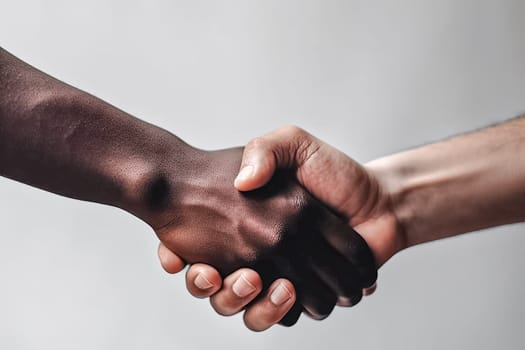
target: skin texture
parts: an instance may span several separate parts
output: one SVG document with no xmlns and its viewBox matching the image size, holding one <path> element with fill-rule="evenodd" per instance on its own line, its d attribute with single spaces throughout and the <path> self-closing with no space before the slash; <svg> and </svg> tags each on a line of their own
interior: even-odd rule
<svg viewBox="0 0 525 350">
<path fill-rule="evenodd" d="M 521 117 L 486 129 L 451 138 L 443 141 L 381 158 L 361 166 L 350 158 L 297 127 L 285 127 L 249 142 L 245 150 L 241 168 L 252 166 L 246 177 L 239 176 L 235 182 L 237 188 L 244 191 L 264 186 L 278 168 L 293 169 L 297 180 L 314 195 L 342 216 L 361 233 L 373 251 L 378 267 L 404 248 L 427 242 L 494 226 L 525 221 L 525 187 L 522 182 L 525 177 L 525 118 Z M 210 296 L 214 308 L 219 312 L 226 306 L 223 300 L 230 300 L 228 307 L 234 304 L 236 311 L 246 307 L 245 324 L 253 330 L 263 330 L 271 327 L 282 312 L 268 303 L 248 304 L 245 299 L 235 298 L 235 293 L 225 283 L 221 288 L 221 280 L 213 266 L 199 264 L 191 267 L 187 275 L 188 290 L 194 295 L 201 297 Z M 167 270 L 185 265 L 175 256 L 169 254 L 160 257 L 161 263 Z M 214 282 L 209 289 L 198 292 L 193 277 L 198 273 Z M 255 283 L 260 279 L 254 270 L 243 270 L 244 277 Z M 269 295 L 263 295 L 263 299 L 269 300 Z M 165 250 L 161 245 L 159 252 Z"/>
<path fill-rule="evenodd" d="M 294 324 L 303 310 L 317 320 L 326 317 L 336 304 L 353 305 L 361 300 L 362 288 L 374 284 L 377 274 L 373 255 L 362 237 L 304 189 L 287 170 L 279 171 L 264 188 L 243 193 L 231 186 L 239 168 L 243 149 L 237 148 L 209 152 L 191 147 L 169 132 L 140 120 L 94 97 L 48 76 L 0 49 L 0 175 L 65 196 L 119 207 L 138 217 L 151 226 L 163 244 L 159 254 L 175 265 L 165 267 L 169 271 L 175 271 L 183 262 L 212 264 L 224 276 L 240 268 L 250 267 L 259 273 L 261 280 L 252 284 L 243 274 L 223 282 L 246 298 L 263 290 L 280 296 L 277 307 L 288 315 L 280 321 L 286 325 Z M 201 288 L 210 281 L 199 279 Z M 238 278 L 245 284 L 234 284 Z"/>
<path fill-rule="evenodd" d="M 291 179 L 288 172 L 277 173 L 268 185 L 259 190 L 242 193 L 231 186 L 240 165 L 242 148 L 200 153 L 193 157 L 191 175 L 178 179 L 176 184 L 168 185 L 160 193 L 169 197 L 161 200 L 165 206 L 157 212 L 160 217 L 169 216 L 169 222 L 155 229 L 159 238 L 169 250 L 177 252 L 185 262 L 205 262 L 216 267 L 223 276 L 242 266 L 252 267 L 262 275 L 263 289 L 268 289 L 269 283 L 283 276 L 291 280 L 299 291 L 298 302 L 290 317 L 293 323 L 303 309 L 314 318 L 322 319 L 328 315 L 338 300 L 344 305 L 354 305 L 360 301 L 362 288 L 373 284 L 376 278 L 375 266 L 371 253 L 362 238 Z M 173 197 L 169 188 L 175 188 Z M 166 168 L 165 173 L 170 174 L 170 170 Z M 168 175 L 162 178 L 173 178 Z"/>
<path fill-rule="evenodd" d="M 377 266 L 381 265 L 396 252 L 404 248 L 404 238 L 393 210 L 392 200 L 373 173 L 344 154 L 297 127 L 284 127 L 274 132 L 251 141 L 245 148 L 242 164 L 239 168 L 251 167 L 248 177 L 235 179 L 235 186 L 242 191 L 250 191 L 257 188 L 264 188 L 278 169 L 287 169 L 315 197 L 324 203 L 343 220 L 348 227 L 354 226 L 372 248 Z M 211 296 L 212 305 L 218 313 L 224 314 L 224 308 L 240 310 L 251 301 L 238 297 L 234 308 L 231 301 L 226 307 L 222 300 L 235 300 L 235 293 L 225 285 L 217 294 L 217 288 L 211 288 L 200 293 L 196 292 L 194 281 L 195 276 L 200 273 L 210 280 L 219 281 L 218 274 L 212 267 L 200 264 L 192 266 L 187 275 L 187 283 L 189 292 L 199 297 Z M 262 299 L 267 301 L 249 305 L 245 314 L 245 323 L 250 329 L 258 331 L 266 329 L 275 323 L 271 321 L 277 319 L 282 311 L 269 303 L 270 293 L 262 294 Z M 185 264 L 169 253 L 164 255 L 172 260 L 161 257 L 161 263 L 167 271 L 176 271 Z M 260 277 L 253 271 L 244 271 L 244 275 L 253 283 L 257 283 Z M 345 247 L 344 241 L 334 240 L 332 244 L 338 247 Z M 365 294 L 373 293 L 374 287 L 365 290 Z M 160 247 L 158 252 L 163 252 L 164 248 Z"/>
</svg>

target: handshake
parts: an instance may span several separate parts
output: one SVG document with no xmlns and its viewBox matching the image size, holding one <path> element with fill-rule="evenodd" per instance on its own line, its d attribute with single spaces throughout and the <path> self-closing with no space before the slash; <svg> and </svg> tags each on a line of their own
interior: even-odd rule
<svg viewBox="0 0 525 350">
<path fill-rule="evenodd" d="M 285 127 L 269 135 L 255 139 L 245 148 L 205 151 L 190 146 L 168 131 L 140 120 L 86 93 L 65 84 L 37 70 L 0 48 L 0 175 L 68 197 L 116 206 L 136 216 L 152 227 L 160 240 L 159 257 L 165 270 L 172 273 L 180 271 L 186 263 L 194 264 L 188 273 L 188 288 L 196 297 L 211 296 L 215 309 L 222 314 L 233 314 L 246 307 L 246 324 L 251 329 L 262 330 L 279 321 L 285 325 L 293 325 L 303 312 L 316 319 L 328 317 L 335 305 L 353 306 L 373 288 L 377 275 L 376 268 L 398 249 L 400 240 L 392 204 L 372 170 L 364 168 L 345 155 L 296 127 Z"/>
<path fill-rule="evenodd" d="M 210 152 L 196 151 L 185 169 L 187 176 L 171 176 L 176 170 L 169 166 L 148 186 L 152 217 L 148 219 L 162 243 L 159 248 L 160 261 L 165 270 L 172 273 L 180 271 L 186 262 L 194 264 L 187 273 L 188 291 L 198 297 L 211 297 L 213 308 L 222 315 L 231 315 L 246 307 L 245 322 L 250 329 L 263 330 L 277 322 L 288 326 L 294 324 L 302 312 L 317 320 L 328 316 L 335 305 L 350 306 L 357 304 L 364 294 L 372 292 L 377 275 L 376 268 L 403 246 L 391 202 L 372 169 L 367 169 L 344 154 L 296 127 L 284 127 L 270 134 L 255 139 L 246 146 L 243 155 L 240 148 Z"/>
<path fill-rule="evenodd" d="M 261 331 L 277 323 L 293 326 L 302 312 L 315 319 L 327 318 L 335 305 L 352 306 L 374 290 L 378 268 L 396 253 L 410 246 L 489 227 L 525 221 L 525 156 L 525 118 L 519 118 L 482 130 L 384 157 L 363 165 L 297 127 L 286 127 L 253 140 L 245 147 L 210 152 L 191 147 L 169 132 L 138 119 L 88 94 L 61 82 L 37 70 L 0 48 L 0 175 L 65 196 L 119 207 L 138 217 L 154 229 L 161 242 L 158 252 L 162 266 L 170 273 L 180 272 L 186 263 L 193 264 L 187 274 L 187 288 L 196 297 L 211 297 L 212 305 L 219 314 L 231 315 L 245 309 L 244 320 L 249 329 Z"/>
</svg>

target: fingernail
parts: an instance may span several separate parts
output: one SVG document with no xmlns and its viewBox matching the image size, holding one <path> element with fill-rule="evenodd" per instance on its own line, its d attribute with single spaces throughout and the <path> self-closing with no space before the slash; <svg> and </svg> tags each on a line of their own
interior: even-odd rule
<svg viewBox="0 0 525 350">
<path fill-rule="evenodd" d="M 283 304 L 287 301 L 292 297 L 292 295 L 288 289 L 281 283 L 275 290 L 271 293 L 270 300 L 274 305 L 279 306 Z"/>
<path fill-rule="evenodd" d="M 232 287 L 233 292 L 238 296 L 238 297 L 243 298 L 254 292 L 257 288 L 247 280 L 244 276 L 245 275 L 241 275 L 235 282 Z"/>
<path fill-rule="evenodd" d="M 241 169 L 234 182 L 236 183 L 244 181 L 248 179 L 252 176 L 254 169 L 255 168 L 251 165 L 247 165 Z"/>
<path fill-rule="evenodd" d="M 202 290 L 206 290 L 212 287 L 213 287 L 213 285 L 206 277 L 201 274 L 198 274 L 194 281 L 194 285 L 198 288 Z"/>
</svg>

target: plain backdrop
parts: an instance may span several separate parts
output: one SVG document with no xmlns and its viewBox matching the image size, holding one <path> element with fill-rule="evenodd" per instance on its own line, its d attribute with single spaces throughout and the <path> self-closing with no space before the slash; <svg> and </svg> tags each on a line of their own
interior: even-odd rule
<svg viewBox="0 0 525 350">
<path fill-rule="evenodd" d="M 496 0 L 386 1 L 250 1 L 152 1 L 56 1 L 0 1 L 0 45 L 43 71 L 93 94 L 145 120 L 164 127 L 197 147 L 212 149 L 240 145 L 283 124 L 297 124 L 363 162 L 376 157 L 504 120 L 525 111 L 525 2 Z M 275 327 L 266 333 L 253 333 L 244 328 L 241 317 L 224 318 L 215 314 L 206 300 L 193 299 L 185 290 L 183 275 L 169 276 L 161 270 L 156 257 L 157 239 L 145 224 L 118 209 L 64 198 L 0 178 L 0 349 L 331 349 L 524 349 L 525 281 L 522 271 L 525 265 L 523 225 L 508 226 L 423 245 L 398 254 L 380 270 L 378 293 L 351 309 L 339 308 L 323 322 L 302 318 L 294 328 Z"/>
</svg>

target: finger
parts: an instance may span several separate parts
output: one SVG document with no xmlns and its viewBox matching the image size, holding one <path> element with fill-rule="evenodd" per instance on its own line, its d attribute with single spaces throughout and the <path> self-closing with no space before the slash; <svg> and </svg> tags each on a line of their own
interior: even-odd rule
<svg viewBox="0 0 525 350">
<path fill-rule="evenodd" d="M 260 276 L 253 270 L 245 268 L 236 271 L 224 279 L 222 288 L 210 298 L 211 305 L 218 313 L 225 316 L 229 316 L 237 313 L 255 298 L 262 291 L 262 282 Z"/>
<path fill-rule="evenodd" d="M 358 272 L 350 262 L 331 247 L 322 239 L 320 235 L 316 235 L 315 241 L 311 242 L 311 250 L 308 256 L 309 263 L 313 270 L 317 275 L 337 296 L 337 305 L 342 306 L 355 306 L 361 299 L 363 294 L 361 284 L 361 279 Z"/>
<path fill-rule="evenodd" d="M 220 289 L 222 284 L 222 278 L 217 270 L 211 266 L 203 264 L 193 264 L 188 270 L 186 277 L 186 286 L 191 295 L 200 298 L 210 297 Z"/>
<path fill-rule="evenodd" d="M 286 327 L 290 327 L 296 324 L 304 310 L 302 304 L 298 301 L 296 295 L 295 297 L 295 302 L 291 308 L 278 323 L 283 326 Z"/>
<path fill-rule="evenodd" d="M 305 234 L 291 238 L 283 247 L 283 255 L 274 257 L 274 261 L 275 275 L 285 278 L 292 282 L 296 289 L 297 299 L 302 306 L 303 310 L 314 319 L 320 320 L 325 318 L 331 313 L 337 302 L 337 297 L 325 283 L 320 279 L 312 268 L 308 259 L 311 250 L 308 247 L 308 242 L 312 239 Z M 291 319 L 295 323 L 297 319 Z"/>
<path fill-rule="evenodd" d="M 303 250 L 301 252 L 297 252 L 294 258 L 290 262 L 293 272 L 288 272 L 289 278 L 297 288 L 297 297 L 299 301 L 308 315 L 317 320 L 321 320 L 325 318 L 331 313 L 337 302 L 337 296 L 318 276 L 311 266 L 304 254 L 307 251 Z"/>
<path fill-rule="evenodd" d="M 253 304 L 249 306 L 244 315 L 244 321 L 247 327 L 254 331 L 264 331 L 280 321 L 290 310 L 294 305 L 296 298 L 295 291 L 292 284 L 287 279 L 278 279 L 272 283 L 266 295 L 262 298 L 258 300 Z"/>
<path fill-rule="evenodd" d="M 158 249 L 158 255 L 161 265 L 165 271 L 172 274 L 180 272 L 184 268 L 186 264 L 182 259 L 172 252 L 160 242 Z"/>
<path fill-rule="evenodd" d="M 328 243 L 338 252 L 342 255 L 354 266 L 360 277 L 361 287 L 366 288 L 370 287 L 377 281 L 377 268 L 373 254 L 363 237 L 360 235 L 348 225 L 343 222 L 333 214 L 329 214 L 327 218 L 327 229 L 323 230 L 322 233 Z"/>
<path fill-rule="evenodd" d="M 317 149 L 317 139 L 305 131 L 295 126 L 286 126 L 276 130 L 269 134 L 253 139 L 245 147 L 241 164 L 240 171 L 235 181 L 236 188 L 241 191 L 246 191 L 258 188 L 266 184 L 271 178 L 277 168 L 292 168 L 301 166 Z"/>
<path fill-rule="evenodd" d="M 291 267 L 288 261 L 283 257 L 276 255 L 270 260 L 264 260 L 257 263 L 254 268 L 261 276 L 263 283 L 263 293 L 260 293 L 253 303 L 257 302 L 268 295 L 268 291 L 275 281 L 280 278 L 293 286 L 292 282 L 291 282 L 285 278 L 291 278 L 296 275 L 291 271 Z M 302 304 L 297 299 L 294 294 L 295 302 L 288 312 L 286 313 L 278 323 L 283 326 L 290 327 L 294 325 L 298 320 L 303 311 Z M 252 306 L 249 304 L 248 308 Z"/>
<path fill-rule="evenodd" d="M 367 288 L 363 289 L 363 295 L 365 296 L 369 296 L 373 294 L 377 289 L 377 283 L 374 283 L 372 286 Z"/>
</svg>

